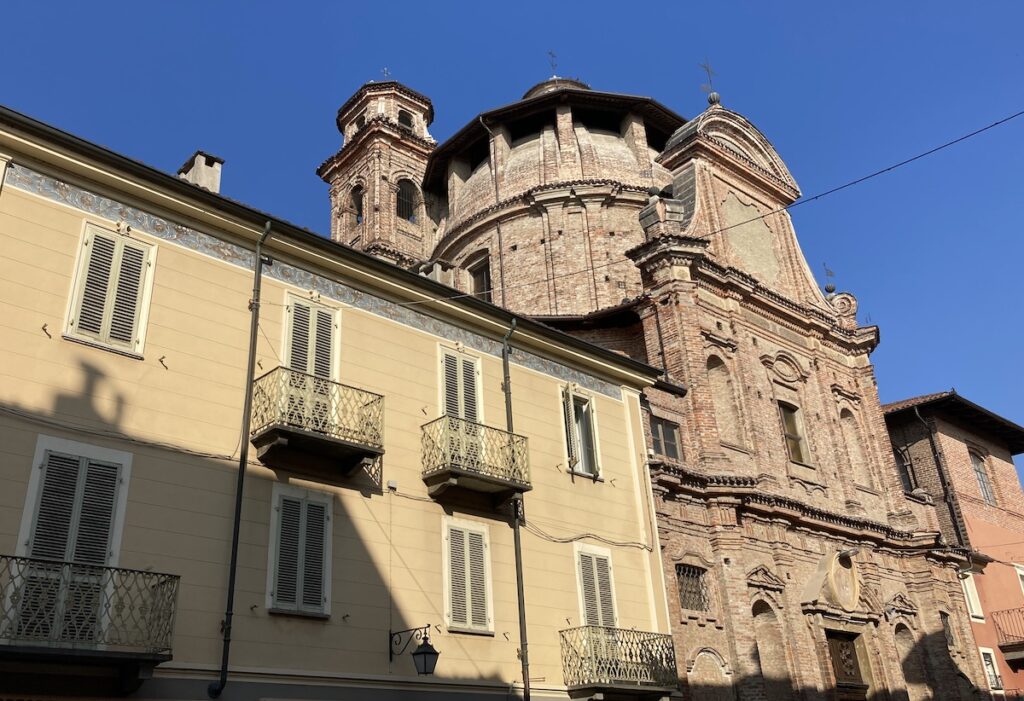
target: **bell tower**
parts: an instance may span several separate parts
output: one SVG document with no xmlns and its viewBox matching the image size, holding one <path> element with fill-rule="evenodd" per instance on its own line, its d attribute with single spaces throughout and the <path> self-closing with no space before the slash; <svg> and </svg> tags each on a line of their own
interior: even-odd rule
<svg viewBox="0 0 1024 701">
<path fill-rule="evenodd" d="M 433 109 L 430 99 L 396 81 L 371 82 L 359 88 L 340 108 L 337 115 L 337 126 L 343 137 L 343 147 L 319 167 L 317 173 L 330 186 L 332 239 L 407 268 L 414 266 L 429 256 L 435 227 L 423 196 L 422 185 L 427 159 L 437 144 L 427 130 L 433 119 Z"/>
</svg>

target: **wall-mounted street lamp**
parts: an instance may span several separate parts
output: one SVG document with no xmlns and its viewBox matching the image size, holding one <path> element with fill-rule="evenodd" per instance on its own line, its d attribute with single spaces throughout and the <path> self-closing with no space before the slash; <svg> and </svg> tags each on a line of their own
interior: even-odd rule
<svg viewBox="0 0 1024 701">
<path fill-rule="evenodd" d="M 429 675 L 433 674 L 440 653 L 429 643 L 429 625 L 395 632 L 389 630 L 389 660 L 393 661 L 394 657 L 404 654 L 413 640 L 421 641 L 411 654 L 418 675 Z"/>
</svg>

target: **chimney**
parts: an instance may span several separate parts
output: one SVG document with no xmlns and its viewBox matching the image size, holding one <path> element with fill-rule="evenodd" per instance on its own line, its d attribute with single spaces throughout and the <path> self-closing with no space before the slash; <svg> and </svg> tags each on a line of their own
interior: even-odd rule
<svg viewBox="0 0 1024 701">
<path fill-rule="evenodd" d="M 223 159 L 200 150 L 197 150 L 177 171 L 178 177 L 198 186 L 215 193 L 219 193 Z"/>
</svg>

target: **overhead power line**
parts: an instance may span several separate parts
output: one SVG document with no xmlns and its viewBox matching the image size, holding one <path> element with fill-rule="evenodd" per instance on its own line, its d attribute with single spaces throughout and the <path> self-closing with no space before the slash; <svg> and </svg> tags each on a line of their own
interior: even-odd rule
<svg viewBox="0 0 1024 701">
<path fill-rule="evenodd" d="M 708 237 L 781 213 L 802 205 L 819 200 L 905 166 L 939 152 L 1020 117 L 1024 115 L 1023 109 L 987 125 L 908 158 L 863 176 L 854 179 L 832 188 L 807 197 L 803 197 L 788 205 L 764 213 L 747 220 L 716 229 L 708 233 Z M 587 273 L 617 265 L 632 263 L 627 260 L 617 260 L 583 269 L 504 287 L 507 290 L 550 282 L 561 279 Z M 409 306 L 476 296 L 484 292 L 461 294 L 396 303 L 400 306 Z M 501 288 L 491 288 L 485 292 L 495 292 Z"/>
</svg>

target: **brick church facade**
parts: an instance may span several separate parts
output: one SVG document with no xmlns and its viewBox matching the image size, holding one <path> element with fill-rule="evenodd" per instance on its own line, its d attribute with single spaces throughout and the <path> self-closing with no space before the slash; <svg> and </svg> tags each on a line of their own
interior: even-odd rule
<svg viewBox="0 0 1024 701">
<path fill-rule="evenodd" d="M 859 326 L 854 296 L 820 291 L 807 265 L 785 208 L 801 195 L 795 180 L 767 138 L 746 118 L 722 106 L 713 92 L 707 109 L 689 122 L 650 98 L 594 91 L 578 81 L 556 78 L 533 87 L 520 101 L 480 114 L 440 146 L 428 133 L 434 110 L 428 98 L 396 82 L 367 83 L 337 114 L 345 145 L 317 171 L 330 187 L 333 238 L 664 370 L 663 381 L 646 395 L 647 450 L 684 695 L 697 699 L 974 699 L 987 690 L 958 576 L 967 553 L 945 543 L 930 495 L 904 490 L 893 455 L 869 357 L 879 340 L 878 328 Z"/>
</svg>

